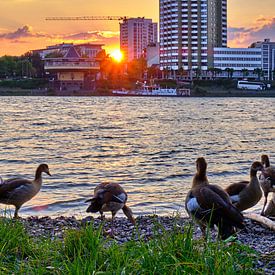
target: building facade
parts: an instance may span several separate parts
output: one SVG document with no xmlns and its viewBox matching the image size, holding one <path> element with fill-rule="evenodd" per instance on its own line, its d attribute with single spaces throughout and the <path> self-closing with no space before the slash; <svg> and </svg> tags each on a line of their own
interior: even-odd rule
<svg viewBox="0 0 275 275">
<path fill-rule="evenodd" d="M 97 58 L 97 54 L 102 51 L 102 45 L 92 44 L 85 44 L 73 45 L 71 44 L 65 47 L 58 47 L 54 46 L 46 49 L 47 53 L 43 59 L 45 72 L 50 76 L 51 82 L 51 88 L 57 91 L 62 95 L 73 91 L 90 90 L 94 89 L 96 75 L 100 69 L 100 64 Z M 51 49 L 51 52 L 48 51 Z M 40 52 L 43 54 L 43 51 Z"/>
<path fill-rule="evenodd" d="M 158 27 L 157 23 L 153 23 L 151 19 L 139 18 L 131 18 L 127 19 L 124 19 L 122 23 L 120 23 L 120 48 L 123 53 L 125 61 L 132 61 L 133 59 L 137 59 L 143 56 L 144 49 L 146 49 L 148 45 L 153 44 L 157 44 L 158 38 Z"/>
<path fill-rule="evenodd" d="M 213 51 L 214 47 L 227 47 L 227 0 L 160 0 L 160 69 L 177 70 L 181 69 L 189 71 L 197 68 L 205 72 L 209 67 L 213 67 Z"/>
<path fill-rule="evenodd" d="M 232 69 L 232 73 L 231 77 L 240 79 L 245 78 L 250 78 L 254 79 L 258 77 L 255 69 L 262 69 L 262 50 L 259 48 L 222 48 L 214 47 L 214 65 L 213 67 L 221 70 L 221 73 L 219 73 L 218 77 L 227 77 L 228 73 L 225 71 L 229 68 Z"/>
<path fill-rule="evenodd" d="M 253 48 L 260 49 L 262 53 L 262 66 L 263 76 L 265 80 L 274 80 L 275 78 L 275 42 L 271 42 L 270 39 L 266 39 L 263 41 L 259 41 L 254 43 L 249 47 Z"/>
</svg>

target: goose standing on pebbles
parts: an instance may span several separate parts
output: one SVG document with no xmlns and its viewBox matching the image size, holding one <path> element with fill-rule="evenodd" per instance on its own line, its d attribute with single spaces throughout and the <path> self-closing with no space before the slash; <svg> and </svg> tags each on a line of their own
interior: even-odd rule
<svg viewBox="0 0 275 275">
<path fill-rule="evenodd" d="M 102 220 L 104 217 L 102 212 L 112 212 L 112 223 L 115 216 L 118 211 L 122 209 L 127 218 L 135 225 L 135 220 L 132 213 L 131 209 L 126 205 L 127 199 L 127 194 L 123 188 L 119 184 L 115 183 L 102 183 L 95 187 L 94 196 L 90 199 L 86 201 L 91 203 L 89 207 L 87 208 L 86 212 L 97 213 L 95 212 L 100 212 Z"/>
<path fill-rule="evenodd" d="M 188 213 L 199 225 L 205 238 L 206 236 L 206 228 L 209 224 L 210 227 L 217 225 L 219 229 L 219 233 L 222 239 L 226 239 L 230 236 L 235 233 L 235 227 L 244 228 L 243 217 L 239 210 L 233 206 L 227 193 L 218 186 L 209 184 L 208 179 L 206 174 L 207 164 L 204 158 L 197 158 L 196 165 L 197 171 L 193 179 L 192 187 L 187 195 L 185 203 L 185 207 Z"/>
<path fill-rule="evenodd" d="M 250 172 L 250 181 L 243 181 L 229 185 L 225 190 L 229 195 L 232 201 L 233 205 L 241 211 L 243 211 L 252 207 L 256 205 L 260 200 L 262 196 L 262 192 L 260 186 L 259 181 L 257 177 L 257 172 L 263 170 L 263 166 L 260 162 L 256 161 L 251 165 Z"/>
<path fill-rule="evenodd" d="M 40 190 L 42 185 L 42 174 L 43 172 L 51 176 L 48 165 L 46 164 L 40 164 L 37 169 L 35 175 L 35 179 L 31 180 L 20 178 L 14 178 L 8 179 L 2 182 L 0 186 L 0 203 L 11 205 L 15 206 L 14 218 L 18 218 L 18 212 L 22 205 L 33 198 Z"/>
<path fill-rule="evenodd" d="M 261 158 L 261 162 L 264 168 L 264 169 L 260 175 L 259 177 L 259 181 L 263 190 L 265 199 L 263 208 L 261 214 L 261 215 L 265 215 L 264 214 L 265 207 L 267 203 L 268 194 L 271 192 L 275 192 L 275 167 L 270 166 L 270 164 L 269 157 L 266 155 L 262 155 Z"/>
</svg>

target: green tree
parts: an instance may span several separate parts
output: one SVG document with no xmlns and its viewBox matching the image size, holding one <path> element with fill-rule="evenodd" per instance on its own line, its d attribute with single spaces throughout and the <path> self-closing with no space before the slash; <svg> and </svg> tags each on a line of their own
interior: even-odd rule
<svg viewBox="0 0 275 275">
<path fill-rule="evenodd" d="M 27 59 L 31 64 L 32 68 L 31 67 L 32 74 L 31 76 L 42 78 L 44 75 L 44 63 L 42 59 L 39 54 L 40 53 L 28 52 L 19 58 L 25 60 Z"/>
<path fill-rule="evenodd" d="M 135 80 L 143 80 L 145 70 L 147 70 L 147 63 L 145 58 L 144 57 L 140 57 L 140 58 L 132 60 L 132 61 L 128 63 L 128 65 L 127 72 L 130 79 Z"/>
<path fill-rule="evenodd" d="M 256 76 L 257 74 L 258 80 L 260 80 L 263 74 L 263 72 L 262 68 L 255 68 L 253 72 Z"/>
<path fill-rule="evenodd" d="M 2 56 L 4 57 L 0 57 L 0 78 L 13 77 L 16 73 L 17 62 L 18 58 L 13 56 Z"/>
<path fill-rule="evenodd" d="M 244 68 L 241 70 L 241 71 L 243 75 L 243 78 L 247 77 L 249 74 L 249 73 L 248 69 Z"/>
<path fill-rule="evenodd" d="M 228 78 L 231 78 L 232 79 L 234 73 L 234 69 L 232 68 L 225 68 L 225 72 L 227 72 Z"/>
<path fill-rule="evenodd" d="M 198 79 L 200 78 L 201 74 L 201 69 L 197 67 L 198 68 L 194 68 L 193 70 L 195 73 L 195 78 Z"/>
</svg>

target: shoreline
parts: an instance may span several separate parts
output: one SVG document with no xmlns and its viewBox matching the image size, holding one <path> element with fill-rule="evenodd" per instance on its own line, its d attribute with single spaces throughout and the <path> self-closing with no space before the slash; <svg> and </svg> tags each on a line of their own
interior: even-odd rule
<svg viewBox="0 0 275 275">
<path fill-rule="evenodd" d="M 263 91 L 246 91 L 235 89 L 225 89 L 222 87 L 202 87 L 198 86 L 191 89 L 191 96 L 151 96 L 129 95 L 114 95 L 110 93 L 103 93 L 96 91 L 90 91 L 86 90 L 71 92 L 65 92 L 61 93 L 57 91 L 53 93 L 52 91 L 38 90 L 33 89 L 3 88 L 0 87 L 0 96 L 22 96 L 52 97 L 116 97 L 121 98 L 119 97 L 147 98 L 189 98 L 218 97 L 225 98 L 232 97 L 249 98 L 253 97 L 262 98 L 275 98 L 275 91 L 274 89 Z"/>
</svg>

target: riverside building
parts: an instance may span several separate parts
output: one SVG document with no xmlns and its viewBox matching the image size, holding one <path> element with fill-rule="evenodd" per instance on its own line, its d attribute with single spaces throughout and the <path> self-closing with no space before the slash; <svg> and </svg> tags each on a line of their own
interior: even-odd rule
<svg viewBox="0 0 275 275">
<path fill-rule="evenodd" d="M 262 67 L 263 75 L 264 79 L 269 80 L 274 80 L 275 78 L 275 42 L 271 42 L 270 39 L 266 39 L 263 41 L 259 41 L 254 43 L 249 47 L 251 48 L 260 49 L 262 53 Z"/>
<path fill-rule="evenodd" d="M 157 23 L 152 23 L 152 19 L 138 18 L 130 18 L 128 19 L 124 19 L 122 23 L 120 23 L 120 48 L 123 53 L 125 61 L 132 61 L 133 59 L 137 59 L 143 56 L 144 51 L 147 47 L 149 45 L 157 44 L 158 40 L 158 27 Z"/>
<path fill-rule="evenodd" d="M 227 47 L 227 0 L 160 0 L 160 69 L 177 70 L 182 69 L 191 73 L 194 69 L 198 69 L 206 72 L 208 68 L 214 66 L 213 51 L 215 47 Z"/>
<path fill-rule="evenodd" d="M 232 73 L 231 78 L 236 78 L 240 79 L 245 78 L 252 78 L 254 79 L 258 77 L 256 73 L 255 74 L 255 69 L 262 69 L 262 52 L 260 48 L 214 48 L 214 66 L 212 67 L 222 70 L 217 77 L 221 77 L 223 78 L 228 77 L 228 72 L 226 72 L 227 67 L 228 68 L 232 69 Z"/>
<path fill-rule="evenodd" d="M 263 41 L 259 41 L 254 43 L 248 48 L 214 48 L 214 67 L 222 70 L 222 72 L 217 75 L 218 78 L 221 77 L 223 78 L 229 76 L 225 69 L 229 68 L 232 69 L 232 73 L 231 77 L 239 79 L 245 78 L 266 80 L 270 81 L 275 79 L 275 42 L 271 42 L 270 39 L 266 39 Z"/>
</svg>

